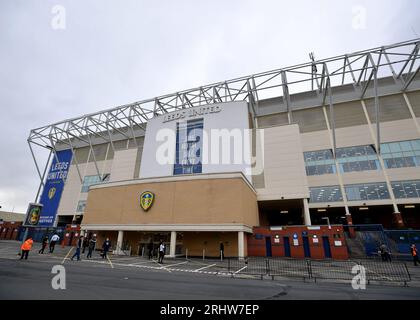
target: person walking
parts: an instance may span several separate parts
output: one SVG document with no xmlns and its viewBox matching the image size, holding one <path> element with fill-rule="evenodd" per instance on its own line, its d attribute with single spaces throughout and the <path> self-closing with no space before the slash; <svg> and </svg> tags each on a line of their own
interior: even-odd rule
<svg viewBox="0 0 420 320">
<path fill-rule="evenodd" d="M 94 235 L 89 241 L 88 251 L 87 258 L 92 258 L 92 254 L 95 249 L 96 245 L 96 238 Z"/>
<path fill-rule="evenodd" d="M 106 238 L 106 239 L 102 246 L 103 252 L 101 256 L 103 257 L 101 258 L 107 258 L 107 254 L 111 246 L 111 242 L 110 242 L 109 238 Z"/>
<path fill-rule="evenodd" d="M 383 243 L 380 247 L 380 252 L 382 259 L 382 261 L 387 261 L 391 262 L 391 256 L 389 251 L 386 245 L 384 244 Z"/>
<path fill-rule="evenodd" d="M 29 252 L 32 248 L 33 242 L 32 238 L 29 237 L 26 241 L 22 244 L 21 249 L 22 250 L 20 260 L 22 260 L 25 256 L 25 261 L 26 259 L 27 261 Z"/>
<path fill-rule="evenodd" d="M 149 260 L 153 258 L 153 241 L 151 238 L 150 241 L 148 244 L 148 258 Z"/>
<path fill-rule="evenodd" d="M 53 253 L 56 243 L 58 242 L 60 238 L 57 234 L 56 232 L 51 238 L 50 243 L 49 250 L 50 248 L 49 252 L 52 253 Z"/>
<path fill-rule="evenodd" d="M 221 259 L 224 259 L 224 246 L 223 242 L 220 242 L 220 253 Z"/>
<path fill-rule="evenodd" d="M 414 266 L 417 266 L 417 263 L 420 263 L 418 255 L 418 252 L 415 244 L 412 244 L 410 248 L 410 251 L 413 258 Z"/>
<path fill-rule="evenodd" d="M 158 263 L 163 264 L 163 260 L 165 253 L 165 246 L 162 240 L 161 239 L 159 246 L 159 258 Z"/>
<path fill-rule="evenodd" d="M 41 248 L 38 252 L 39 254 L 43 254 L 46 247 L 48 243 L 48 237 L 47 235 L 43 238 Z"/>
<path fill-rule="evenodd" d="M 89 242 L 90 238 L 89 240 L 86 236 L 83 241 L 83 246 L 82 244 L 83 249 L 82 251 L 83 255 L 85 253 L 85 249 L 89 246 Z"/>
<path fill-rule="evenodd" d="M 80 254 L 81 248 L 83 244 L 83 238 L 85 237 L 81 236 L 80 236 L 76 244 L 76 251 L 72 257 L 71 260 L 73 261 L 74 258 L 77 257 L 77 261 L 80 261 Z"/>
</svg>

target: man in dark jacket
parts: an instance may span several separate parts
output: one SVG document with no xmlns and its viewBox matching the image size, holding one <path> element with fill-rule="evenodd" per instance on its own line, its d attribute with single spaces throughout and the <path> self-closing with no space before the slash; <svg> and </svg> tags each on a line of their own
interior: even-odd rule
<svg viewBox="0 0 420 320">
<path fill-rule="evenodd" d="M 410 248 L 410 250 L 413 260 L 415 266 L 417 266 L 417 263 L 420 263 L 418 255 L 418 252 L 415 244 L 412 244 Z"/>
<path fill-rule="evenodd" d="M 221 259 L 224 259 L 224 246 L 223 242 L 220 242 L 220 253 Z"/>
<path fill-rule="evenodd" d="M 40 250 L 38 252 L 39 254 L 43 254 L 46 247 L 48 243 L 48 237 L 47 235 L 43 238 L 42 242 L 42 246 Z"/>
<path fill-rule="evenodd" d="M 96 238 L 94 235 L 89 241 L 88 251 L 87 258 L 91 258 L 92 256 L 93 251 L 95 250 L 96 244 Z"/>
<path fill-rule="evenodd" d="M 82 244 L 83 249 L 82 251 L 83 255 L 85 252 L 85 250 L 89 245 L 90 238 L 89 240 L 86 236 L 83 241 L 83 246 Z"/>
<path fill-rule="evenodd" d="M 106 239 L 102 246 L 103 252 L 101 256 L 103 257 L 101 258 L 107 258 L 107 254 L 111 246 L 111 242 L 110 242 L 109 238 L 106 238 Z"/>
<path fill-rule="evenodd" d="M 148 244 L 148 258 L 151 259 L 153 258 L 153 241 L 152 238 Z"/>
<path fill-rule="evenodd" d="M 73 260 L 75 256 L 76 258 L 77 256 L 77 261 L 80 261 L 80 253 L 83 242 L 83 238 L 85 237 L 81 236 L 80 236 L 76 244 L 76 251 L 72 257 L 71 260 Z"/>
</svg>

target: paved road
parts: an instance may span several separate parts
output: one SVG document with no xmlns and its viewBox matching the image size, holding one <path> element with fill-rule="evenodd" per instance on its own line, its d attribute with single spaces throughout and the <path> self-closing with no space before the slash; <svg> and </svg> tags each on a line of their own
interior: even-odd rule
<svg viewBox="0 0 420 320">
<path fill-rule="evenodd" d="M 0 241 L 0 299 L 172 299 L 195 300 L 232 299 L 246 300 L 309 299 L 420 299 L 420 288 L 416 287 L 388 286 L 369 285 L 366 290 L 353 290 L 349 283 L 317 283 L 288 280 L 277 281 L 236 278 L 208 273 L 176 271 L 176 267 L 186 267 L 186 263 L 177 266 L 167 267 L 175 263 L 168 261 L 162 268 L 154 262 L 149 262 L 130 257 L 113 259 L 112 267 L 109 262 L 98 259 L 91 261 L 83 260 L 79 262 L 75 261 L 64 260 L 64 265 L 66 269 L 66 290 L 54 290 L 51 286 L 51 281 L 54 275 L 50 272 L 53 266 L 61 263 L 68 248 L 64 250 L 59 250 L 53 255 L 39 255 L 33 251 L 26 262 L 17 259 L 16 251 L 17 243 Z M 136 267 L 144 264 L 150 264 L 150 268 Z M 205 267 L 205 265 L 196 265 L 195 270 Z"/>
</svg>

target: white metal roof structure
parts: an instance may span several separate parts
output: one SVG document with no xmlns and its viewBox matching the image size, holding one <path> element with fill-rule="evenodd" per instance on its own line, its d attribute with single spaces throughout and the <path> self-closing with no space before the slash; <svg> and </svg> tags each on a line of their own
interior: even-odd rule
<svg viewBox="0 0 420 320">
<path fill-rule="evenodd" d="M 260 115 L 259 106 L 261 101 L 274 98 L 278 100 L 282 109 L 288 113 L 289 123 L 293 122 L 291 112 L 295 106 L 291 98 L 300 93 L 309 92 L 318 100 L 317 105 L 328 106 L 333 120 L 335 87 L 348 86 L 359 98 L 370 97 L 375 99 L 376 122 L 379 119 L 378 79 L 389 77 L 397 91 L 403 92 L 409 90 L 411 85 L 419 79 L 420 59 L 420 38 L 407 41 L 319 60 L 233 79 L 173 93 L 120 106 L 110 109 L 65 120 L 31 130 L 27 140 L 42 184 L 43 178 L 33 151 L 34 145 L 50 150 L 50 155 L 56 156 L 57 146 L 61 145 L 73 150 L 75 145 L 92 147 L 92 139 L 100 140 L 104 143 L 110 143 L 112 148 L 114 140 L 131 139 L 137 144 L 136 138 L 144 134 L 147 121 L 153 117 L 180 109 L 216 103 L 243 100 L 248 102 L 250 112 L 254 117 Z M 377 127 L 377 141 L 380 141 L 379 125 Z M 334 123 L 332 129 L 334 133 Z"/>
</svg>

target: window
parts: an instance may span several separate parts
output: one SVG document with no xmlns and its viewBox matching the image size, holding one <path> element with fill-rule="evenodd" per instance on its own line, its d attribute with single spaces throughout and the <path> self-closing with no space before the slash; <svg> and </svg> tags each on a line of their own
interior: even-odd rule
<svg viewBox="0 0 420 320">
<path fill-rule="evenodd" d="M 78 203 L 77 207 L 76 212 L 81 213 L 83 213 L 85 209 L 86 205 L 86 200 L 80 200 Z"/>
<path fill-rule="evenodd" d="M 395 198 L 420 198 L 420 180 L 413 180 L 411 181 L 399 181 L 391 182 L 391 183 Z"/>
<path fill-rule="evenodd" d="M 203 119 L 198 119 L 185 122 L 177 123 L 176 150 L 176 160 L 173 173 L 175 175 L 186 174 L 201 173 L 202 169 L 201 156 L 202 158 L 203 128 Z"/>
<path fill-rule="evenodd" d="M 374 170 L 378 170 L 380 167 L 377 155 L 375 150 L 372 145 L 363 145 L 365 146 L 360 146 L 340 148 L 336 148 L 336 156 L 339 167 L 341 173 L 350 172 L 361 171 Z"/>
<path fill-rule="evenodd" d="M 340 186 L 327 186 L 323 187 L 316 187 L 310 188 L 310 200 L 308 200 L 312 203 L 321 202 L 338 202 L 343 200 L 341 191 L 339 187 Z"/>
<path fill-rule="evenodd" d="M 386 143 L 381 144 L 381 152 L 384 163 L 386 168 L 390 168 L 413 167 L 420 166 L 420 139 L 412 140 L 396 142 Z"/>
<path fill-rule="evenodd" d="M 111 174 L 104 174 L 101 176 L 95 175 L 89 176 L 85 176 L 83 180 L 82 189 L 81 187 L 81 192 L 88 192 L 90 186 L 95 184 L 99 184 L 103 182 L 109 181 L 110 175 Z"/>
<path fill-rule="evenodd" d="M 306 173 L 308 176 L 315 175 L 331 174 L 336 172 L 335 167 L 332 151 L 331 149 L 324 150 L 304 152 L 305 165 L 306 169 Z"/>
<path fill-rule="evenodd" d="M 388 199 L 390 198 L 388 189 L 385 182 L 381 183 L 373 183 L 363 184 L 345 185 L 345 189 L 348 201 L 373 200 L 377 200 Z"/>
</svg>

